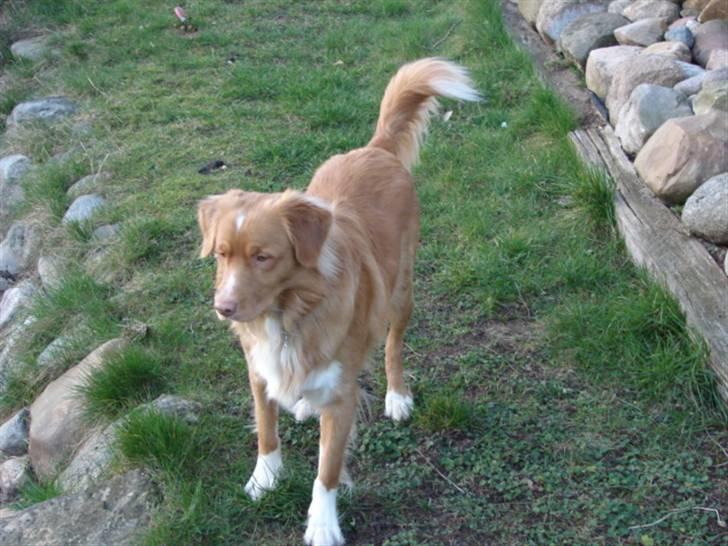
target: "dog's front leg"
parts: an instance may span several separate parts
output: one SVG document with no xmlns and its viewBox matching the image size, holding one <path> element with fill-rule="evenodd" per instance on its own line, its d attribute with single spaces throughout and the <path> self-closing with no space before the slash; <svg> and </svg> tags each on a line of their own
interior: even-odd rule
<svg viewBox="0 0 728 546">
<path fill-rule="evenodd" d="M 255 406 L 255 418 L 258 436 L 258 456 L 254 472 L 245 487 L 245 491 L 253 500 L 257 500 L 267 491 L 272 490 L 275 486 L 283 467 L 277 427 L 278 415 L 278 403 L 274 400 L 269 400 L 266 393 L 266 384 L 249 366 L 249 378 Z"/>
<path fill-rule="evenodd" d="M 347 444 L 354 420 L 358 399 L 358 389 L 353 385 L 349 392 L 331 404 L 321 409 L 320 425 L 321 429 L 320 438 L 319 466 L 318 475 L 313 486 L 312 499 L 308 512 L 308 522 L 304 540 L 309 546 L 339 546 L 345 543 L 339 524 L 336 506 L 337 490 L 340 480 L 345 458 Z"/>
</svg>

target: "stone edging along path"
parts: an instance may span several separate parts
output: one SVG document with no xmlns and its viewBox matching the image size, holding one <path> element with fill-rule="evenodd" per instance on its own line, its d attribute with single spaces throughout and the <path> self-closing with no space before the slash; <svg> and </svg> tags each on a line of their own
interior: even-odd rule
<svg viewBox="0 0 728 546">
<path fill-rule="evenodd" d="M 532 54 L 543 77 L 580 112 L 583 129 L 572 132 L 571 141 L 584 161 L 607 172 L 615 182 L 615 208 L 618 228 L 633 261 L 646 269 L 677 298 L 689 322 L 707 341 L 722 396 L 728 399 L 728 2 L 720 0 L 519 0 L 503 1 L 504 17 L 511 33 Z M 582 70 L 582 79 L 564 60 Z"/>
</svg>

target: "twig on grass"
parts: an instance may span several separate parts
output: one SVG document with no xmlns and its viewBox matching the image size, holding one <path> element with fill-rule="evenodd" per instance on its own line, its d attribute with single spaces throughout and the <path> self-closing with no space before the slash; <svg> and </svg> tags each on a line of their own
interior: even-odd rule
<svg viewBox="0 0 728 546">
<path fill-rule="evenodd" d="M 422 451 L 418 448 L 416 448 L 417 453 L 421 456 L 430 467 L 434 469 L 436 473 L 456 489 L 463 494 L 467 496 L 468 492 L 454 482 L 446 475 L 439 470 Z"/>
<path fill-rule="evenodd" d="M 440 45 L 449 37 L 452 32 L 452 31 L 463 21 L 459 20 L 457 21 L 451 25 L 443 37 L 438 40 L 431 46 L 430 47 L 431 51 L 435 49 Z"/>
<path fill-rule="evenodd" d="M 632 526 L 628 527 L 629 530 L 643 529 L 653 527 L 661 523 L 676 514 L 688 511 L 697 510 L 711 512 L 716 515 L 718 527 L 726 527 L 726 522 L 721 517 L 717 509 L 698 506 L 694 507 L 678 509 L 672 510 L 654 522 L 647 524 Z"/>
</svg>

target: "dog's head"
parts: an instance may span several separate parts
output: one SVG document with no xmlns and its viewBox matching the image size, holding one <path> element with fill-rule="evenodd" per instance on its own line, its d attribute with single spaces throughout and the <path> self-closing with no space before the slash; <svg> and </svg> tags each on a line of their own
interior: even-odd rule
<svg viewBox="0 0 728 546">
<path fill-rule="evenodd" d="M 324 276 L 331 267 L 329 253 L 324 247 L 332 222 L 332 213 L 327 204 L 298 192 L 290 191 L 274 194 L 268 194 L 231 190 L 226 193 L 209 197 L 199 203 L 198 220 L 203 239 L 201 251 L 202 258 L 214 254 L 217 261 L 214 306 L 219 318 L 242 322 L 253 320 L 263 313 L 276 307 L 277 300 L 282 292 L 316 276 Z"/>
</svg>

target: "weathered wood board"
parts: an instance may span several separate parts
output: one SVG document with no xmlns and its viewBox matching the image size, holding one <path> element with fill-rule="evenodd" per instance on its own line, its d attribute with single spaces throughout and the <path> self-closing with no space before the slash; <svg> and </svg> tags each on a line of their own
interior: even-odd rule
<svg viewBox="0 0 728 546">
<path fill-rule="evenodd" d="M 624 240 L 630 256 L 637 265 L 644 267 L 675 296 L 686 316 L 688 324 L 707 341 L 710 351 L 710 364 L 718 379 L 721 396 L 728 402 L 728 278 L 700 242 L 690 236 L 686 228 L 672 212 L 656 198 L 641 180 L 621 148 L 611 126 L 578 129 L 570 134 L 571 141 L 584 161 L 609 173 L 615 184 L 614 204 L 618 228 Z"/>
</svg>

